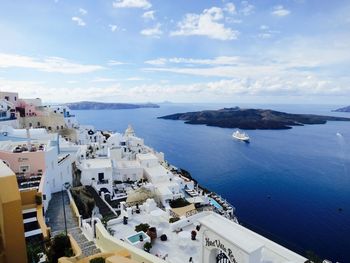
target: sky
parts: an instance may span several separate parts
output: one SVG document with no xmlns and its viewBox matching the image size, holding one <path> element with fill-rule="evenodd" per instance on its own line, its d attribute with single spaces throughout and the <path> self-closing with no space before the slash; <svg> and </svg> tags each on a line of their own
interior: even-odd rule
<svg viewBox="0 0 350 263">
<path fill-rule="evenodd" d="M 39 0 L 0 0 L 0 90 L 20 92 L 20 97 L 30 98 L 40 97 L 47 102 L 69 102 L 87 100 L 114 102 L 158 102 L 162 101 L 200 103 L 301 103 L 346 105 L 350 103 L 350 1 L 308 0 L 262 0 L 258 1 L 202 0 Z"/>
</svg>

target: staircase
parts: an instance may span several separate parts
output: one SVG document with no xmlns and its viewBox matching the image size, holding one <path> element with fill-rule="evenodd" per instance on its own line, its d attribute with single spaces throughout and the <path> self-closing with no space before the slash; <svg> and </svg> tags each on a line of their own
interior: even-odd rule
<svg viewBox="0 0 350 263">
<path fill-rule="evenodd" d="M 67 229 L 68 234 L 71 234 L 78 244 L 82 251 L 83 256 L 85 257 L 96 254 L 102 252 L 98 249 L 93 241 L 89 241 L 84 235 L 78 225 L 77 219 L 73 215 L 73 213 L 69 203 L 69 198 L 65 190 L 63 194 L 64 200 L 64 207 L 66 215 Z M 62 192 L 59 192 L 52 195 L 46 215 L 46 218 L 48 218 L 48 226 L 50 226 L 52 231 L 52 237 L 65 232 L 64 219 L 63 207 Z"/>
<path fill-rule="evenodd" d="M 72 235 L 75 240 L 78 244 L 82 251 L 83 256 L 85 257 L 93 255 L 101 252 L 100 249 L 98 249 L 93 241 L 89 241 L 82 232 L 80 228 L 79 227 L 75 227 L 73 228 L 67 229 L 67 232 Z M 62 231 L 56 231 L 52 233 L 52 236 L 54 236 L 62 233 Z"/>
</svg>

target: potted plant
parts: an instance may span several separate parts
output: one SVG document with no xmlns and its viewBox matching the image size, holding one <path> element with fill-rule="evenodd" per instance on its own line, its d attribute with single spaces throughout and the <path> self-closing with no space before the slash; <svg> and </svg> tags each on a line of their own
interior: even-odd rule
<svg viewBox="0 0 350 263">
<path fill-rule="evenodd" d="M 191 233 L 191 238 L 192 240 L 196 240 L 196 238 L 197 232 L 194 230 L 192 230 Z"/>
<path fill-rule="evenodd" d="M 162 234 L 160 237 L 161 241 L 167 241 L 167 235 L 166 234 Z"/>
<path fill-rule="evenodd" d="M 142 231 L 146 233 L 147 231 L 150 227 L 147 223 L 142 223 L 140 224 L 136 226 L 135 225 L 135 230 L 136 232 L 140 232 Z"/>
<path fill-rule="evenodd" d="M 145 251 L 149 253 L 152 247 L 152 244 L 150 242 L 146 242 L 144 245 L 144 247 L 143 247 Z"/>
<path fill-rule="evenodd" d="M 147 234 L 151 239 L 152 240 L 153 240 L 157 238 L 157 231 L 155 227 L 151 227 L 147 230 Z"/>
</svg>

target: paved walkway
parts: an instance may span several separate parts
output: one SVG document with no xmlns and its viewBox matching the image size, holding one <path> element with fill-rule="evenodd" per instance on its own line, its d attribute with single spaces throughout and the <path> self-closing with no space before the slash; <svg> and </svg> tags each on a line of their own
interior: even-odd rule
<svg viewBox="0 0 350 263">
<path fill-rule="evenodd" d="M 46 213 L 46 218 L 48 218 L 48 220 L 47 224 L 51 227 L 51 231 L 54 232 L 60 231 L 64 232 L 65 228 L 64 221 L 63 202 L 62 197 L 62 192 L 52 194 L 51 200 L 50 200 L 48 209 Z M 64 203 L 65 211 L 66 215 L 67 229 L 78 227 L 78 223 L 76 218 L 73 215 L 72 209 L 71 209 L 68 195 L 66 191 L 63 192 L 64 199 Z"/>
<path fill-rule="evenodd" d="M 69 203 L 69 199 L 68 195 L 66 191 L 63 192 L 64 200 L 64 204 L 66 216 L 67 228 L 67 232 L 72 235 L 79 245 L 82 250 L 84 257 L 89 256 L 101 252 L 95 245 L 94 241 L 88 241 L 86 237 L 83 234 L 80 228 L 79 229 L 77 218 L 74 217 L 72 210 Z M 64 216 L 63 207 L 62 192 L 54 193 L 49 203 L 48 209 L 46 213 L 46 218 L 48 218 L 48 226 L 51 227 L 52 235 L 53 236 L 64 233 L 65 229 Z"/>
</svg>

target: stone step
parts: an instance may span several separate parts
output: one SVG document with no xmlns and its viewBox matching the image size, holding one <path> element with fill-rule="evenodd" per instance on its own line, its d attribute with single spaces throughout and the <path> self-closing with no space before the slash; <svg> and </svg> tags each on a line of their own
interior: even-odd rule
<svg viewBox="0 0 350 263">
<path fill-rule="evenodd" d="M 82 252 L 85 257 L 93 255 L 100 252 L 100 250 L 96 248 L 95 244 L 90 246 L 83 249 L 82 248 Z"/>
</svg>

